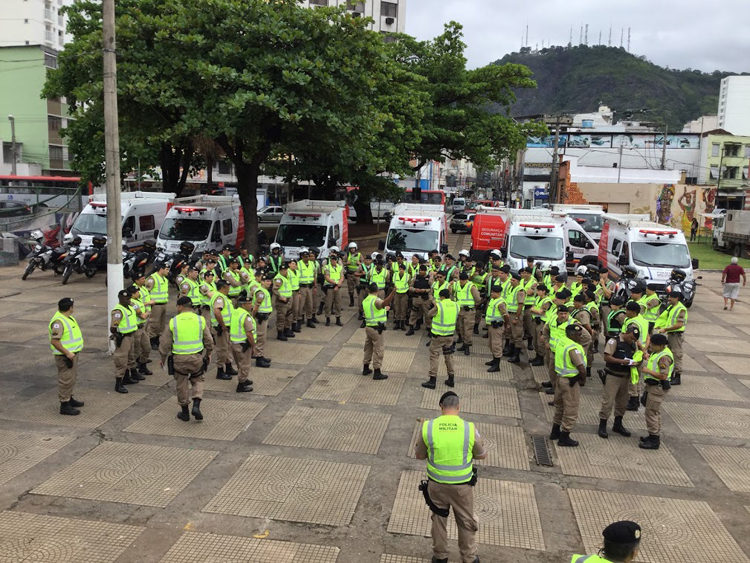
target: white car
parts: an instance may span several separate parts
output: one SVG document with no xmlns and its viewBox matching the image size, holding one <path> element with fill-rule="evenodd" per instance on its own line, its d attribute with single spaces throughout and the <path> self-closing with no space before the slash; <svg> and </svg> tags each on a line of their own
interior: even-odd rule
<svg viewBox="0 0 750 563">
<path fill-rule="evenodd" d="M 265 206 L 258 211 L 258 222 L 279 222 L 284 212 L 281 206 Z"/>
</svg>

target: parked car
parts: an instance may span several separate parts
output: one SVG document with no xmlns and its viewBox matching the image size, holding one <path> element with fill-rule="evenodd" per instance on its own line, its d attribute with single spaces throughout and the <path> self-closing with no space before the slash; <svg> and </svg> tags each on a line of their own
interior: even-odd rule
<svg viewBox="0 0 750 563">
<path fill-rule="evenodd" d="M 17 217 L 32 215 L 34 211 L 32 207 L 23 202 L 11 201 L 0 201 L 0 217 L 4 218 Z"/>
<path fill-rule="evenodd" d="M 465 232 L 469 234 L 472 232 L 475 213 L 456 213 L 452 218 L 450 224 L 451 233 L 461 232 Z"/>
<path fill-rule="evenodd" d="M 266 206 L 258 211 L 258 222 L 279 222 L 284 213 L 282 206 Z"/>
</svg>

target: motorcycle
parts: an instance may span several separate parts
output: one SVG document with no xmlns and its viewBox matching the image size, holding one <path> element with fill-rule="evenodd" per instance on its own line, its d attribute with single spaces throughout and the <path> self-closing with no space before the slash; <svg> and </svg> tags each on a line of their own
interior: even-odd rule
<svg viewBox="0 0 750 563">
<path fill-rule="evenodd" d="M 170 283 L 174 283 L 177 276 L 180 272 L 184 264 L 189 263 L 195 247 L 193 243 L 187 242 L 183 242 L 180 246 L 180 252 L 176 254 L 172 255 L 172 259 L 167 277 Z"/>
<path fill-rule="evenodd" d="M 31 273 L 38 267 L 44 272 L 52 268 L 58 276 L 63 273 L 64 266 L 63 261 L 67 254 L 67 247 L 61 247 L 53 248 L 45 243 L 45 237 L 41 230 L 35 230 L 30 235 L 38 242 L 29 256 L 29 262 L 22 276 L 22 280 L 26 280 Z"/>
<path fill-rule="evenodd" d="M 88 278 L 92 278 L 96 273 L 99 266 L 104 260 L 106 256 L 106 248 L 107 240 L 105 236 L 97 236 L 92 239 L 92 246 L 88 248 L 82 247 L 80 238 L 76 236 L 65 260 L 65 268 L 63 274 L 62 284 L 66 285 L 73 272 L 83 274 Z"/>
<path fill-rule="evenodd" d="M 638 274 L 637 269 L 626 265 L 623 269 L 620 277 L 615 284 L 613 293 L 613 297 L 619 297 L 626 303 L 630 298 L 633 288 L 639 285 L 643 285 L 643 282 L 637 278 Z"/>
<path fill-rule="evenodd" d="M 682 294 L 682 302 L 689 309 L 693 303 L 696 287 L 698 285 L 696 281 L 686 279 L 687 275 L 684 270 L 677 268 L 671 271 L 670 279 L 666 286 L 666 292 L 662 299 L 664 307 L 669 307 L 668 297 L 673 290 L 678 289 Z"/>
</svg>

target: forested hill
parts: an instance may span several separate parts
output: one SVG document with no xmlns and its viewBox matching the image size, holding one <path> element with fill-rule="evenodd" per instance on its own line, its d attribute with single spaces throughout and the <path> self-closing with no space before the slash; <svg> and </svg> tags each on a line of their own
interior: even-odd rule
<svg viewBox="0 0 750 563">
<path fill-rule="evenodd" d="M 539 89 L 519 92 L 518 102 L 512 106 L 512 115 L 552 114 L 560 112 L 594 112 L 601 102 L 617 112 L 647 108 L 650 112 L 642 118 L 636 114 L 635 119 L 668 123 L 671 130 L 680 130 L 685 123 L 704 115 L 716 115 L 721 78 L 733 73 L 718 71 L 707 73 L 692 69 L 675 70 L 658 66 L 641 57 L 634 56 L 621 48 L 598 46 L 577 46 L 572 48 L 552 47 L 535 53 L 525 52 L 508 54 L 496 63 L 512 62 L 527 65 L 533 72 Z"/>
</svg>

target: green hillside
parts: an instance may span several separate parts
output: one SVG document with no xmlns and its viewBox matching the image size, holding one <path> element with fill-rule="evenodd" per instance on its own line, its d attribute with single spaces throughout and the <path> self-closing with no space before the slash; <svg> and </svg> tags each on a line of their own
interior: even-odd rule
<svg viewBox="0 0 750 563">
<path fill-rule="evenodd" d="M 733 73 L 718 71 L 706 73 L 696 70 L 675 70 L 658 66 L 645 59 L 628 53 L 622 48 L 599 46 L 578 46 L 570 48 L 556 47 L 543 49 L 537 54 L 526 52 L 508 54 L 496 63 L 517 63 L 527 65 L 533 72 L 539 89 L 520 92 L 518 101 L 513 107 L 513 115 L 550 114 L 561 112 L 593 112 L 602 103 L 617 111 L 648 109 L 649 113 L 640 120 L 666 122 L 672 130 L 680 130 L 685 123 L 702 115 L 716 115 L 721 78 Z"/>
</svg>

